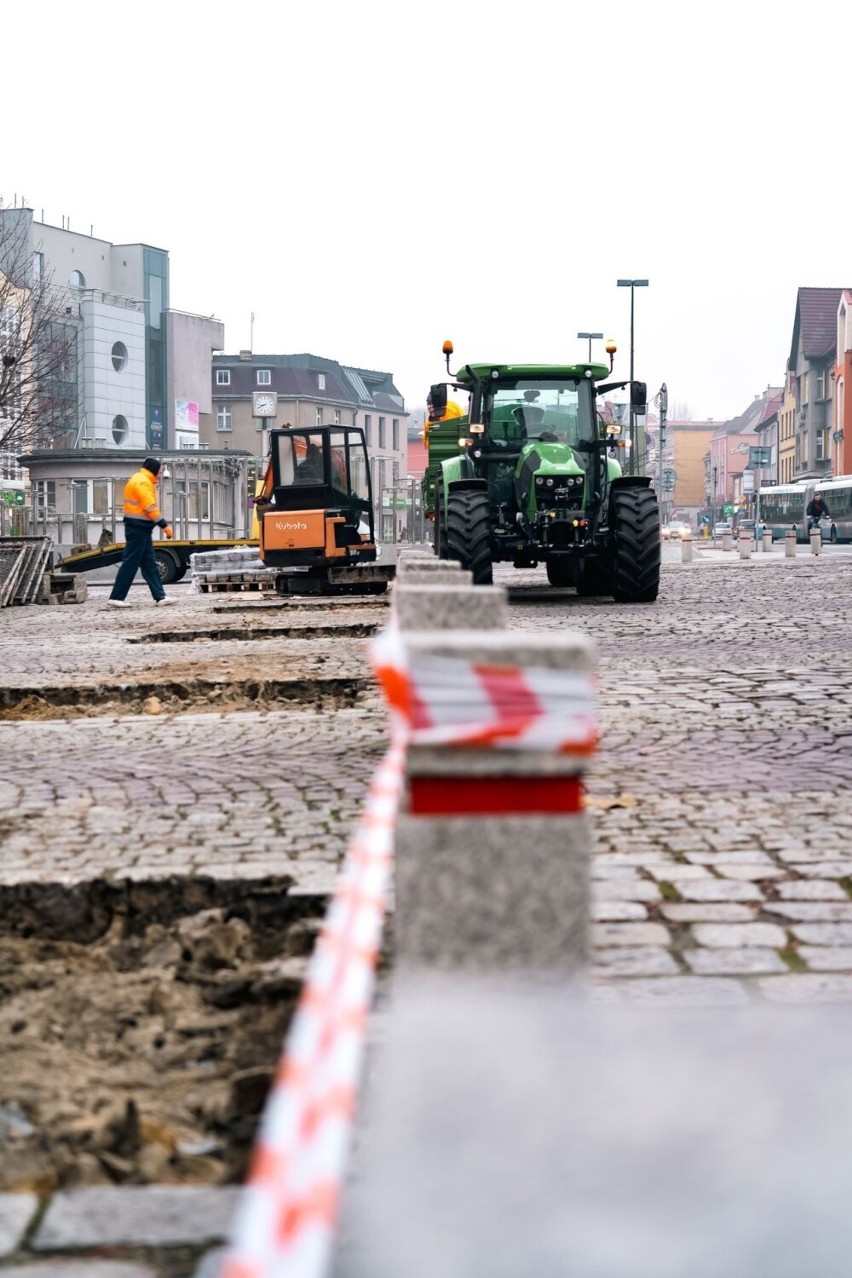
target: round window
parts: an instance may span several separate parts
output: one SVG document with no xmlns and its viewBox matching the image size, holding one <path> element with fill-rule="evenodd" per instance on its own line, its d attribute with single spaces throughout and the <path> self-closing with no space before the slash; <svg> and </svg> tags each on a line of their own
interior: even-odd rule
<svg viewBox="0 0 852 1278">
<path fill-rule="evenodd" d="M 116 415 L 113 420 L 112 427 L 112 433 L 115 444 L 119 444 L 123 442 L 128 432 L 128 423 L 126 419 L 123 415 Z"/>
<path fill-rule="evenodd" d="M 122 342 L 118 341 L 114 343 L 111 353 L 113 366 L 117 372 L 122 370 L 126 364 L 128 356 L 127 348 Z"/>
<path fill-rule="evenodd" d="M 86 285 L 85 278 L 79 270 L 73 270 L 69 277 L 69 286 L 73 293 L 78 293 L 85 289 Z"/>
</svg>

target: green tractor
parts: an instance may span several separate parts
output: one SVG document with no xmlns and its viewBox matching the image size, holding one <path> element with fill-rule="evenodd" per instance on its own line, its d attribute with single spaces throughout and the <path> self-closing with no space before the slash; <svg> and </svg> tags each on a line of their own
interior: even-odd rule
<svg viewBox="0 0 852 1278">
<path fill-rule="evenodd" d="M 618 426 L 606 426 L 597 411 L 596 398 L 604 392 L 630 385 L 631 407 L 640 414 L 646 411 L 646 388 L 644 383 L 608 382 L 615 347 L 609 344 L 611 365 L 465 365 L 452 377 L 449 365 L 452 343 L 443 344 L 450 381 L 430 388 L 430 418 L 426 432 L 429 461 L 423 484 L 424 509 L 434 523 L 434 553 L 442 559 L 455 559 L 472 572 L 475 584 L 491 584 L 493 562 L 508 561 L 520 569 L 544 564 L 551 586 L 574 587 L 581 596 L 609 595 L 619 602 L 653 602 L 658 596 L 661 552 L 659 510 L 649 477 L 624 475 L 616 454 L 624 446 Z M 467 415 L 446 399 L 448 386 L 470 396 Z"/>
</svg>

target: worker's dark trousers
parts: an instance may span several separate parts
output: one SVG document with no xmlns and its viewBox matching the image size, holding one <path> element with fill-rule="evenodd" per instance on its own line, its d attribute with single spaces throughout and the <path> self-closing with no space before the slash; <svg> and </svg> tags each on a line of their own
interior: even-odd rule
<svg viewBox="0 0 852 1278">
<path fill-rule="evenodd" d="M 120 600 L 125 599 L 133 582 L 136 573 L 139 569 L 155 600 L 163 598 L 165 593 L 152 545 L 154 523 L 125 520 L 125 551 L 109 598 Z"/>
</svg>

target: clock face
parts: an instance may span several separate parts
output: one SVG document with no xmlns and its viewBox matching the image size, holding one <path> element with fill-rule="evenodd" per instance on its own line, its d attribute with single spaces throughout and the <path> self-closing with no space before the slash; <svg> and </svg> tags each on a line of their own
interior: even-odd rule
<svg viewBox="0 0 852 1278">
<path fill-rule="evenodd" d="M 259 395 L 255 398 L 255 414 L 262 416 L 271 416 L 274 412 L 274 401 L 271 395 Z"/>
</svg>

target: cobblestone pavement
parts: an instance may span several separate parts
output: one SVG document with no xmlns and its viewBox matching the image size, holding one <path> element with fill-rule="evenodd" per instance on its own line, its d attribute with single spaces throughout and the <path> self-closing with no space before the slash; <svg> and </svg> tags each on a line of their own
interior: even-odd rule
<svg viewBox="0 0 852 1278">
<path fill-rule="evenodd" d="M 830 552 L 788 560 L 778 553 L 745 561 L 718 552 L 696 553 L 693 564 L 666 563 L 657 605 L 625 608 L 603 599 L 591 603 L 566 593 L 561 614 L 541 599 L 529 576 L 512 589 L 511 626 L 572 625 L 593 636 L 599 649 L 602 742 L 588 785 L 595 832 L 594 891 L 594 973 L 602 999 L 623 1001 L 852 1001 L 852 622 L 852 556 Z"/>
<path fill-rule="evenodd" d="M 852 760 L 852 556 L 841 551 L 786 560 L 780 552 L 746 561 L 697 547 L 692 565 L 667 550 L 658 604 L 631 608 L 545 589 L 542 574 L 497 568 L 496 579 L 511 589 L 510 628 L 578 628 L 594 638 L 599 653 L 602 742 L 588 782 L 594 837 L 594 982 L 601 1001 L 716 1003 L 848 1001 L 852 998 L 852 805 L 848 782 Z M 112 613 L 96 589 L 83 606 L 0 610 L 0 713 L 0 888 L 13 891 L 28 881 L 78 883 L 94 876 L 288 876 L 295 892 L 326 892 L 373 767 L 384 747 L 385 719 L 366 664 L 366 633 L 387 621 L 387 608 L 374 602 L 334 604 L 191 595 L 176 587 L 177 608 L 155 611 L 136 587 L 132 612 Z M 182 1231 L 154 1186 L 77 1191 L 41 1204 L 34 1194 L 0 1195 L 0 1265 L 25 1278 L 215 1278 L 215 1246 L 227 1223 L 226 1188 L 201 1186 Z M 107 1254 L 92 1252 L 92 1218 L 113 1222 Z M 143 818 L 151 836 L 142 850 L 131 839 Z M 201 689 L 193 701 L 177 695 L 182 683 Z"/>
</svg>

